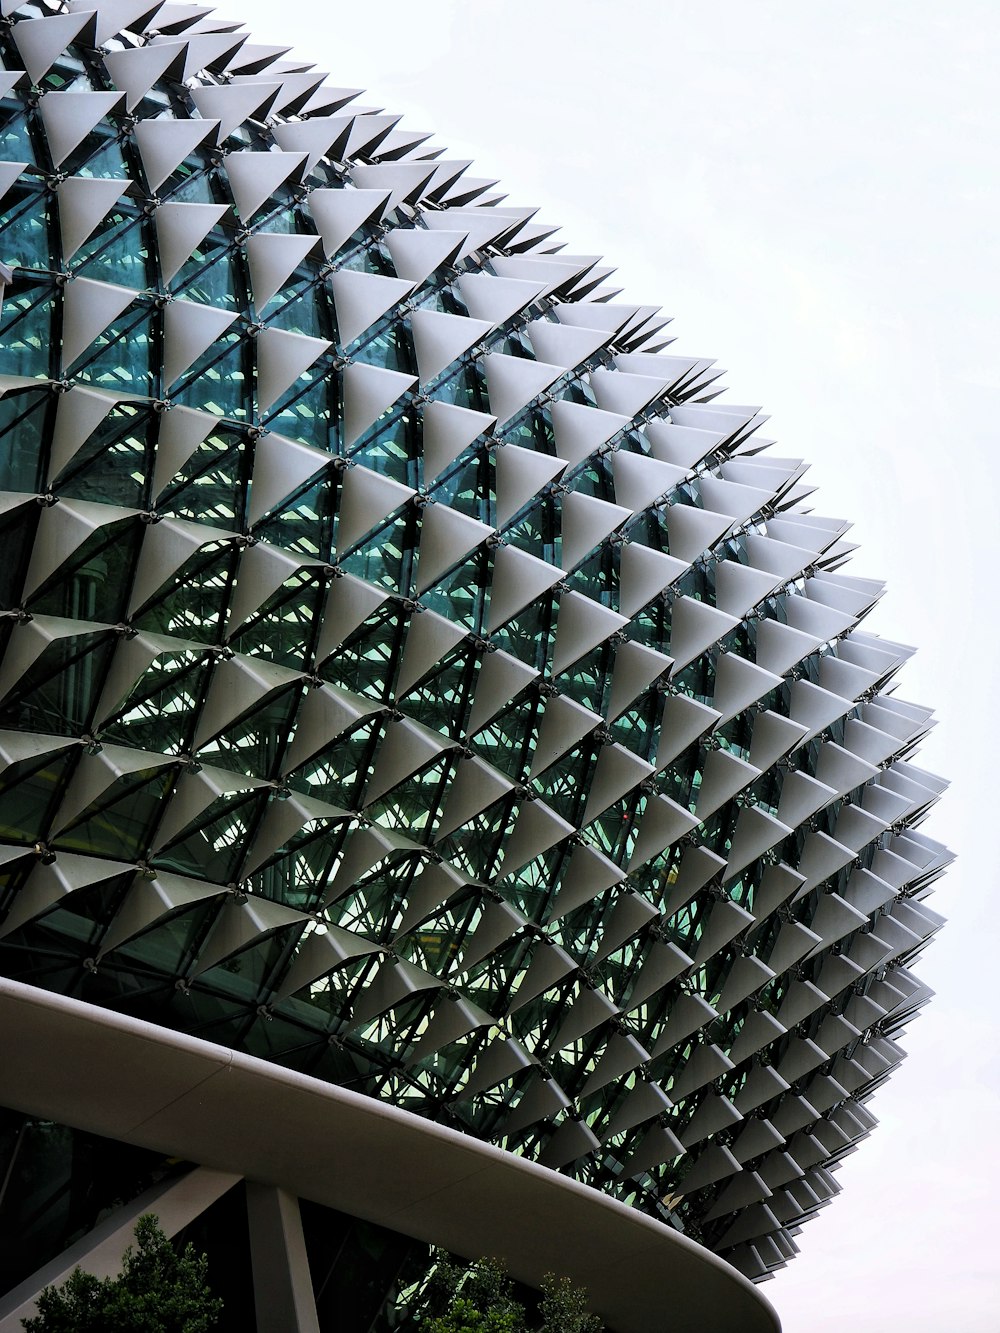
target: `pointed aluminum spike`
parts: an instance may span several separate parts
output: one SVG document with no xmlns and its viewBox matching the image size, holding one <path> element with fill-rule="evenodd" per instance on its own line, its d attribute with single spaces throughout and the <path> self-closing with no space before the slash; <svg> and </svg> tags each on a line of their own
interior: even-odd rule
<svg viewBox="0 0 1000 1333">
<path fill-rule="evenodd" d="M 469 445 L 492 429 L 495 424 L 495 417 L 436 400 L 424 404 L 422 411 L 424 480 L 429 483 L 455 461 Z"/>
<path fill-rule="evenodd" d="M 607 716 L 609 720 L 614 720 L 642 693 L 648 689 L 656 680 L 668 678 L 672 660 L 664 654 L 634 641 L 628 641 L 619 645 L 616 651 Z"/>
<path fill-rule="evenodd" d="M 352 127 L 356 118 L 354 114 L 348 113 L 279 124 L 274 127 L 273 133 L 275 141 L 283 151 L 305 153 L 304 175 L 308 176 L 322 158 L 329 157 L 342 162 L 348 155 L 347 147 Z"/>
<path fill-rule="evenodd" d="M 163 7 L 163 0 L 100 0 L 100 4 L 92 0 L 70 0 L 68 8 L 71 13 L 87 13 L 87 17 L 94 20 L 93 46 L 100 47 L 125 30 L 137 33 L 143 32 L 150 26 L 149 21 Z"/>
<path fill-rule="evenodd" d="M 554 674 L 559 674 L 581 657 L 595 648 L 612 634 L 628 626 L 629 620 L 581 594 L 572 592 L 561 594 L 552 667 Z"/>
<path fill-rule="evenodd" d="M 545 319 L 537 319 L 529 324 L 526 329 L 533 351 L 539 360 L 572 369 L 584 364 L 607 344 L 610 334 L 605 330 L 571 326 Z"/>
<path fill-rule="evenodd" d="M 185 49 L 179 80 L 185 83 L 203 70 L 216 70 L 247 40 L 247 34 L 239 32 L 191 32 L 184 34 L 183 41 Z M 151 44 L 155 45 L 172 39 L 154 37 Z"/>
<path fill-rule="evenodd" d="M 76 384 L 57 398 L 56 413 L 49 464 L 49 483 L 54 482 L 94 431 L 120 399 L 115 395 Z"/>
<path fill-rule="evenodd" d="M 490 353 L 481 360 L 485 372 L 490 406 L 501 426 L 521 411 L 541 393 L 565 373 L 563 368 L 501 353 Z"/>
<path fill-rule="evenodd" d="M 120 862 L 60 852 L 57 860 L 51 864 L 41 863 L 35 866 L 17 895 L 0 928 L 0 937 L 4 937 L 46 912 L 68 895 L 133 871 L 133 867 Z"/>
<path fill-rule="evenodd" d="M 703 602 L 687 596 L 676 597 L 671 606 L 670 654 L 674 659 L 674 675 L 681 670 L 739 624 L 739 620 L 722 612 Z"/>
<path fill-rule="evenodd" d="M 612 464 L 616 502 L 638 513 L 650 507 L 658 498 L 667 494 L 683 482 L 687 474 L 685 470 L 659 461 L 644 454 L 621 448 L 613 455 Z"/>
<path fill-rule="evenodd" d="M 720 717 L 717 711 L 687 696 L 666 696 L 661 717 L 660 740 L 655 762 L 658 769 L 664 769 L 691 744 L 705 734 L 713 730 Z"/>
<path fill-rule="evenodd" d="M 561 497 L 561 548 L 563 569 L 569 571 L 579 564 L 612 533 L 632 516 L 631 510 L 580 492 L 571 492 Z"/>
<path fill-rule="evenodd" d="M 555 845 L 576 832 L 575 827 L 538 799 L 534 801 L 522 801 L 507 839 L 498 878 L 506 878 Z M 517 993 L 517 1005 L 527 1001 L 525 987 L 530 990 L 528 976 Z M 557 953 L 557 946 L 543 951 L 548 954 Z"/>
<path fill-rule="evenodd" d="M 237 534 L 182 520 L 164 519 L 146 527 L 133 585 L 129 614 L 134 615 L 141 611 L 152 598 L 203 545 L 234 540 Z"/>
<path fill-rule="evenodd" d="M 548 592 L 563 577 L 560 569 L 511 545 L 503 545 L 496 549 L 488 615 L 488 633 L 493 633 L 528 605 Z"/>
<path fill-rule="evenodd" d="M 338 737 L 374 713 L 381 711 L 383 705 L 329 685 L 309 689 L 305 696 L 297 721 L 294 739 L 283 764 L 284 772 L 293 772 L 329 745 Z"/>
<path fill-rule="evenodd" d="M 175 756 L 154 754 L 146 751 L 137 751 L 114 745 L 104 745 L 100 753 L 82 760 L 75 773 L 65 796 L 60 803 L 53 825 L 54 832 L 64 828 L 74 821 L 123 777 L 177 763 Z"/>
<path fill-rule="evenodd" d="M 360 465 L 348 469 L 342 483 L 337 533 L 337 552 L 341 557 L 358 544 L 369 532 L 382 525 L 395 510 L 410 501 L 415 493 L 413 489 Z"/>
<path fill-rule="evenodd" d="M 259 707 L 271 696 L 304 680 L 303 674 L 270 662 L 238 656 L 215 665 L 193 743 L 193 749 L 198 750 L 216 738 L 239 718 Z M 256 779 L 240 778 L 241 782 L 262 784 Z M 226 773 L 227 779 L 235 780 L 232 774 Z"/>
<path fill-rule="evenodd" d="M 101 529 L 137 517 L 138 511 L 73 499 L 64 499 L 57 505 L 45 508 L 40 516 L 38 535 L 32 549 L 31 559 L 24 583 L 23 596 L 27 601 L 67 562 L 92 535 Z"/>
<path fill-rule="evenodd" d="M 424 508 L 421 513 L 421 530 L 415 587 L 418 597 L 434 585 L 446 572 L 494 534 L 492 527 L 442 503 L 438 503 Z"/>
<path fill-rule="evenodd" d="M 356 232 L 368 222 L 380 220 L 388 203 L 388 191 L 379 190 L 318 189 L 309 192 L 308 206 L 322 240 L 325 256 L 332 260 Z"/>
<path fill-rule="evenodd" d="M 377 755 L 374 767 L 365 789 L 363 806 L 367 807 L 414 774 L 436 760 L 448 750 L 454 748 L 456 742 L 406 717 L 388 725 Z"/>
<path fill-rule="evenodd" d="M 562 399 L 550 405 L 557 454 L 568 461 L 570 467 L 576 467 L 587 459 L 593 452 L 629 426 L 631 422 L 630 417 Z"/>
<path fill-rule="evenodd" d="M 125 191 L 127 183 L 120 180 L 83 177 L 70 177 L 57 184 L 57 194 L 63 259 L 69 261 L 98 226 L 105 220 Z"/>
<path fill-rule="evenodd" d="M 428 383 L 459 359 L 470 348 L 487 337 L 493 326 L 487 322 L 433 310 L 417 309 L 409 317 L 420 382 Z"/>
<path fill-rule="evenodd" d="M 61 364 L 65 373 L 90 346 L 98 336 L 138 298 L 139 293 L 133 289 L 77 277 L 66 285 L 63 296 L 63 340 Z"/>
<path fill-rule="evenodd" d="M 266 326 L 259 333 L 256 340 L 257 362 L 257 405 L 260 412 L 267 412 L 332 345 L 329 341 Z"/>
<path fill-rule="evenodd" d="M 274 232 L 259 232 L 247 238 L 246 251 L 255 308 L 259 313 L 286 283 L 290 276 L 315 248 L 318 238 L 314 236 Z"/>
<path fill-rule="evenodd" d="M 180 202 L 160 204 L 154 211 L 161 279 L 167 285 L 191 257 L 194 251 L 229 210 L 227 205 Z"/>
<path fill-rule="evenodd" d="M 344 444 L 349 447 L 357 441 L 401 396 L 409 391 L 416 382 L 416 376 L 388 370 L 356 361 L 344 370 Z"/>
<path fill-rule="evenodd" d="M 667 392 L 670 386 L 669 379 L 658 380 L 646 375 L 629 374 L 616 370 L 599 369 L 591 372 L 589 379 L 597 404 L 600 409 L 634 418 L 656 398 Z"/>
<path fill-rule="evenodd" d="M 621 547 L 619 608 L 622 613 L 631 617 L 657 597 L 690 569 L 689 563 L 648 547 L 635 540 Z"/>
<path fill-rule="evenodd" d="M 389 190 L 388 210 L 392 210 L 402 203 L 416 203 L 435 172 L 437 166 L 432 163 L 383 163 L 368 165 L 356 163 L 351 170 L 351 177 L 361 190 Z"/>
<path fill-rule="evenodd" d="M 418 285 L 422 283 L 433 273 L 446 266 L 454 263 L 465 241 L 465 233 L 455 230 L 438 231 L 413 227 L 399 227 L 388 232 L 385 241 L 398 276 Z M 426 213 L 425 218 L 436 215 Z"/>
<path fill-rule="evenodd" d="M 670 552 L 673 557 L 692 563 L 713 547 L 735 526 L 731 516 L 702 509 L 692 505 L 676 503 L 667 506 L 665 512 Z"/>
<path fill-rule="evenodd" d="M 140 120 L 133 130 L 150 193 L 155 195 L 160 186 L 169 179 L 184 160 L 189 157 L 211 132 L 218 129 L 218 122 L 211 120 L 177 120 L 168 118 L 156 120 Z"/>
<path fill-rule="evenodd" d="M 62 91 L 48 92 L 40 101 L 38 109 L 43 122 L 49 152 L 55 166 L 59 167 L 94 128 L 121 100 L 121 93 Z"/>
<path fill-rule="evenodd" d="M 171 409 L 160 416 L 153 484 L 153 496 L 154 502 L 165 488 L 182 469 L 212 431 L 219 427 L 219 417 L 175 404 Z"/>
<path fill-rule="evenodd" d="M 498 277 L 482 272 L 461 275 L 458 288 L 472 318 L 486 320 L 497 326 L 502 325 L 541 296 L 545 290 L 544 284 L 516 279 Z"/>
<path fill-rule="evenodd" d="M 179 75 L 182 68 L 185 51 L 184 43 L 177 42 L 141 46 L 106 52 L 103 58 L 113 83 L 124 92 L 126 110 L 130 112 L 136 108 L 157 81 L 164 77 L 168 72 Z"/>
<path fill-rule="evenodd" d="M 192 302 L 175 299 L 166 305 L 163 315 L 163 382 L 168 389 L 225 333 L 237 318 L 235 313 Z"/>
<path fill-rule="evenodd" d="M 540 676 L 540 672 L 501 650 L 483 656 L 475 684 L 475 693 L 466 733 L 470 737 L 480 730 L 519 693 Z"/>
<path fill-rule="evenodd" d="M 572 848 L 566 872 L 561 878 L 561 886 L 558 891 L 550 921 L 555 922 L 570 912 L 592 900 L 623 880 L 626 872 L 596 848 L 582 841 Z"/>
<path fill-rule="evenodd" d="M 247 43 L 230 60 L 226 68 L 228 72 L 245 74 L 257 76 L 263 73 L 266 69 L 291 51 L 292 47 Z"/>
<path fill-rule="evenodd" d="M 223 163 L 239 216 L 246 225 L 260 209 L 292 176 L 300 172 L 306 156 L 301 153 L 273 153 L 246 150 L 227 154 Z"/>
<path fill-rule="evenodd" d="M 288 496 L 331 465 L 332 459 L 329 453 L 273 433 L 264 433 L 257 441 L 255 448 L 248 517 L 249 526 L 254 526 Z"/>
<path fill-rule="evenodd" d="M 331 583 L 327 596 L 316 653 L 316 661 L 319 666 L 370 616 L 388 600 L 388 592 L 351 575 L 345 574 Z"/>
<path fill-rule="evenodd" d="M 582 739 L 601 726 L 603 720 L 600 715 L 565 696 L 558 695 L 547 698 L 538 728 L 539 733 L 529 772 L 530 778 L 534 780 L 556 761 L 575 748 Z"/>
<path fill-rule="evenodd" d="M 220 144 L 250 119 L 265 120 L 276 97 L 280 91 L 280 83 L 255 82 L 246 84 L 200 84 L 189 89 L 189 94 L 202 119 L 216 120 L 218 124 L 216 142 Z"/>
<path fill-rule="evenodd" d="M 226 637 L 231 638 L 243 625 L 284 583 L 304 569 L 321 565 L 322 562 L 306 559 L 299 555 L 259 541 L 241 553 L 235 584 L 226 625 Z"/>
<path fill-rule="evenodd" d="M 9 30 L 33 85 L 38 86 L 57 58 L 64 53 L 93 16 L 92 12 L 61 14 L 40 18 L 25 19 L 14 24 Z"/>
<path fill-rule="evenodd" d="M 400 699 L 416 685 L 430 669 L 436 666 L 467 637 L 465 628 L 433 612 L 426 610 L 411 617 L 397 675 L 395 690 L 396 697 Z"/>
<path fill-rule="evenodd" d="M 346 269 L 333 273 L 329 280 L 333 295 L 340 346 L 347 347 L 363 334 L 384 315 L 405 300 L 413 290 L 413 284 L 405 280 Z"/>
<path fill-rule="evenodd" d="M 296 795 L 286 799 L 270 801 L 255 835 L 242 871 L 244 877 L 250 876 L 270 859 L 296 835 L 311 826 L 331 830 L 337 824 L 343 824 L 353 818 L 351 814 L 334 806 L 306 796 Z"/>
<path fill-rule="evenodd" d="M 496 479 L 497 521 L 501 528 L 507 525 L 526 503 L 538 495 L 565 470 L 566 460 L 510 444 L 495 451 L 494 463 Z"/>
<path fill-rule="evenodd" d="M 698 826 L 699 820 L 687 810 L 661 794 L 656 794 L 648 800 L 638 827 L 628 866 L 629 872 L 660 855 L 668 848 Z"/>
</svg>

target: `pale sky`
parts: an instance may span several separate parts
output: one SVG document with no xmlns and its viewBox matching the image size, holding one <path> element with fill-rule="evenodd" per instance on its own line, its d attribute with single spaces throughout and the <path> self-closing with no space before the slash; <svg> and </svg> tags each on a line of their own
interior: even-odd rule
<svg viewBox="0 0 1000 1333">
<path fill-rule="evenodd" d="M 993 1218 L 1000 1189 L 1000 1094 L 992 979 L 998 967 L 995 741 L 998 637 L 995 598 L 1000 400 L 1000 5 L 996 1 L 722 0 L 598 4 L 590 0 L 509 0 L 499 7 L 434 0 L 230 2 L 219 12 L 244 19 L 258 41 L 291 43 L 342 86 L 367 88 L 362 104 L 384 106 L 501 184 L 515 204 L 540 205 L 540 220 L 559 222 L 570 253 L 606 255 L 630 300 L 659 304 L 674 317 L 675 353 L 717 357 L 732 402 L 763 405 L 780 454 L 810 460 L 816 512 L 852 519 L 859 549 L 846 573 L 886 579 L 889 591 L 865 627 L 921 648 L 901 676 L 900 697 L 935 708 L 941 723 L 916 762 L 953 780 L 951 790 L 924 829 L 961 856 L 929 905 L 951 920 L 918 969 L 939 994 L 903 1040 L 910 1058 L 870 1105 L 883 1124 L 838 1173 L 845 1191 L 800 1235 L 801 1254 L 765 1288 L 789 1333 L 998 1333 L 1000 1284 Z"/>
</svg>

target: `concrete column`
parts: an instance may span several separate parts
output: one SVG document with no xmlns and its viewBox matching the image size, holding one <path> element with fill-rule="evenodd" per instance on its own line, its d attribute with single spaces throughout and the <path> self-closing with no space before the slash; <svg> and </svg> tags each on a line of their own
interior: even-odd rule
<svg viewBox="0 0 1000 1333">
<path fill-rule="evenodd" d="M 257 1333 L 320 1333 L 298 1201 L 295 1195 L 277 1187 L 249 1182 L 246 1186 Z"/>
</svg>

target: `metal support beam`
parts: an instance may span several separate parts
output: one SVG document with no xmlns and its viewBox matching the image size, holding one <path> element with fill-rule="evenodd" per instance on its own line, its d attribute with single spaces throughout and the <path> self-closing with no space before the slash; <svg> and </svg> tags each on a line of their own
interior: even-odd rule
<svg viewBox="0 0 1000 1333">
<path fill-rule="evenodd" d="M 247 1200 L 257 1333 L 320 1333 L 298 1201 L 295 1195 L 278 1187 L 247 1182 Z"/>
</svg>

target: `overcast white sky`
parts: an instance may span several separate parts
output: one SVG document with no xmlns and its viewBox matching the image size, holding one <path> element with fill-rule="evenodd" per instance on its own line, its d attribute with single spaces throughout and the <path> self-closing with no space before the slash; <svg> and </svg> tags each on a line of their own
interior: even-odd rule
<svg viewBox="0 0 1000 1333">
<path fill-rule="evenodd" d="M 844 1192 L 800 1237 L 801 1255 L 765 1289 L 790 1333 L 995 1332 L 1000 1328 L 1000 1282 L 993 1220 L 1000 1188 L 1000 1074 L 996 1057 L 995 972 L 1000 967 L 996 871 L 997 513 L 1000 404 L 1000 4 L 995 0 L 836 0 L 651 0 L 613 5 L 584 0 L 510 0 L 498 7 L 441 0 L 285 0 L 223 0 L 222 13 L 243 18 L 259 41 L 292 43 L 341 85 L 367 88 L 363 104 L 384 106 L 499 181 L 514 203 L 540 205 L 542 219 L 561 223 L 571 253 L 604 253 L 629 299 L 660 304 L 675 317 L 676 352 L 712 356 L 728 369 L 729 400 L 763 405 L 782 454 L 811 460 L 816 512 L 851 518 L 860 548 L 848 572 L 887 579 L 890 590 L 868 627 L 921 648 L 902 676 L 901 697 L 936 707 L 941 723 L 917 762 L 951 778 L 954 786 L 926 828 L 962 858 L 929 904 L 952 919 L 920 968 L 939 996 L 906 1036 L 910 1057 L 872 1105 L 883 1124 L 840 1171 Z"/>
</svg>

